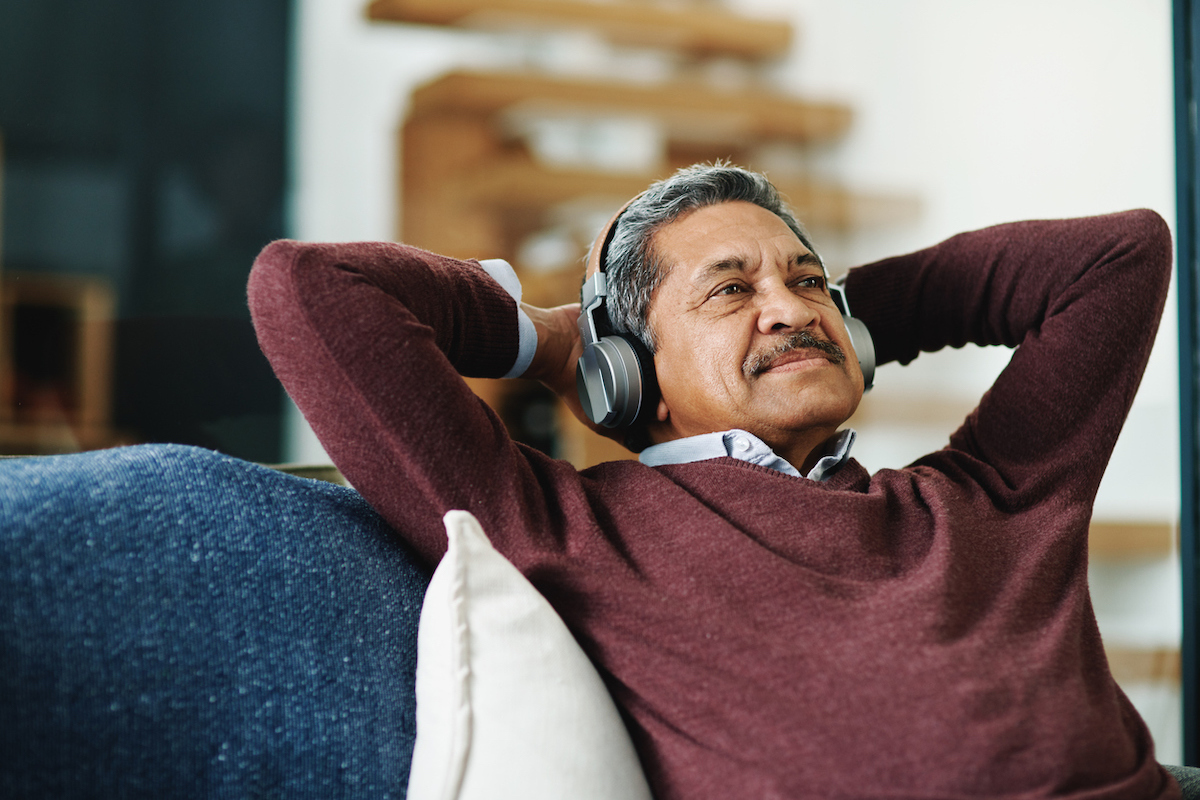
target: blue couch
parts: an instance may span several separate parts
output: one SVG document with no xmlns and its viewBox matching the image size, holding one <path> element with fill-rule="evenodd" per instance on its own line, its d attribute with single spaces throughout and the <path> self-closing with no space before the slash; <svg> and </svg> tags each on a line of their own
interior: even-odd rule
<svg viewBox="0 0 1200 800">
<path fill-rule="evenodd" d="M 0 460 L 0 797 L 404 797 L 415 734 L 414 680 L 417 625 L 429 573 L 374 511 L 352 489 L 282 473 L 206 450 L 174 445 L 148 445 L 67 456 Z"/>
</svg>

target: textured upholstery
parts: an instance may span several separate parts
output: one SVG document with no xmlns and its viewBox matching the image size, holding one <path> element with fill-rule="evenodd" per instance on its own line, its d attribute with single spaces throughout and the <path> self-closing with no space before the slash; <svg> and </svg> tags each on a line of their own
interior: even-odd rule
<svg viewBox="0 0 1200 800">
<path fill-rule="evenodd" d="M 296 797 L 404 797 L 415 734 L 414 685 L 417 625 L 428 574 L 386 524 L 351 489 L 293 476 L 196 448 L 152 445 L 65 456 L 0 461 L 0 796 L 113 797 L 279 796 Z"/>
</svg>

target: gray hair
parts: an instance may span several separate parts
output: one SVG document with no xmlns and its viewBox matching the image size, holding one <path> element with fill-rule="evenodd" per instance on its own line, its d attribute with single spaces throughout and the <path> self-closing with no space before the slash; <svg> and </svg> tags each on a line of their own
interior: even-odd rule
<svg viewBox="0 0 1200 800">
<path fill-rule="evenodd" d="M 609 295 L 607 305 L 609 321 L 615 331 L 635 335 L 653 354 L 656 349 L 655 337 L 648 320 L 651 298 L 667 272 L 663 260 L 653 249 L 652 242 L 656 231 L 693 210 L 726 202 L 743 201 L 755 204 L 775 214 L 791 229 L 810 252 L 817 254 L 808 235 L 777 190 L 764 175 L 735 166 L 719 163 L 715 165 L 696 165 L 678 170 L 674 175 L 653 184 L 627 207 L 616 223 L 605 262 Z"/>
</svg>

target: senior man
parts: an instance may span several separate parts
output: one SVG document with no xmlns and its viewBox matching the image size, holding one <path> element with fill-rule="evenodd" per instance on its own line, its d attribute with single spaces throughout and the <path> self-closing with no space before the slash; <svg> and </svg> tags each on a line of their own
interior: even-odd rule
<svg viewBox="0 0 1200 800">
<path fill-rule="evenodd" d="M 431 564 L 447 549 L 441 516 L 456 507 L 474 513 L 495 544 L 550 600 L 597 666 L 623 712 L 654 792 L 660 798 L 799 797 L 1179 797 L 1179 787 L 1155 761 L 1151 735 L 1108 671 L 1087 590 L 1086 545 L 1091 505 L 1150 352 L 1170 277 L 1170 233 L 1153 212 L 1009 224 L 958 236 L 929 249 L 851 270 L 844 297 L 874 338 L 878 361 L 908 363 L 921 352 L 971 343 L 1017 347 L 1007 368 L 945 447 L 905 467 L 869 474 L 851 455 L 854 433 L 841 428 L 860 402 L 865 380 L 849 334 L 812 244 L 764 177 L 735 167 L 692 167 L 648 189 L 625 209 L 591 259 L 608 277 L 604 323 L 640 342 L 650 357 L 633 426 L 610 431 L 644 449 L 639 460 L 607 463 L 582 471 L 515 442 L 460 377 L 522 375 L 543 380 L 580 412 L 575 368 L 582 348 L 577 305 L 544 310 L 520 305 L 505 266 L 450 259 L 399 244 L 274 244 L 258 259 L 249 290 L 261 347 L 337 465 L 360 492 Z"/>
</svg>

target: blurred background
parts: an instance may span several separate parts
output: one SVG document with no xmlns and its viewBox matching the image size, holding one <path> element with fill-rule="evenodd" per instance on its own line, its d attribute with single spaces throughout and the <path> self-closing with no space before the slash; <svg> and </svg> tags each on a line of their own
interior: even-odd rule
<svg viewBox="0 0 1200 800">
<path fill-rule="evenodd" d="M 287 0 L 195 4 L 141 0 L 73 1 L 3 0 L 0 4 L 0 134 L 3 138 L 2 288 L 3 326 L 0 343 L 0 453 L 52 452 L 140 441 L 176 441 L 204 445 L 256 460 L 279 460 L 282 392 L 255 344 L 244 297 L 247 266 L 265 242 L 283 235 L 292 11 Z"/>
<path fill-rule="evenodd" d="M 212 0 L 204 5 L 161 0 L 0 0 L 0 198 L 0 453 L 62 452 L 146 441 L 195 443 L 256 461 L 325 461 L 324 452 L 282 392 L 255 345 L 244 298 L 245 277 L 259 248 L 281 236 L 312 240 L 400 239 L 454 256 L 510 259 L 532 303 L 566 303 L 577 297 L 581 258 L 597 227 L 627 198 L 679 165 L 720 158 L 767 171 L 796 207 L 833 271 L 932 244 L 959 231 L 1022 218 L 1075 216 L 1149 206 L 1175 225 L 1171 11 L 1169 0 L 566 0 Z M 1093 596 L 1115 673 L 1154 730 L 1161 761 L 1180 762 L 1179 450 L 1175 307 L 1172 300 L 1143 386 L 1098 499 L 1091 543 Z M 870 469 L 904 464 L 943 443 L 1008 360 L 1007 350 L 968 348 L 884 368 L 852 424 L 861 432 L 855 455 Z M 627 454 L 575 425 L 539 386 L 518 382 L 473 384 L 520 439 L 582 466 Z"/>
</svg>

